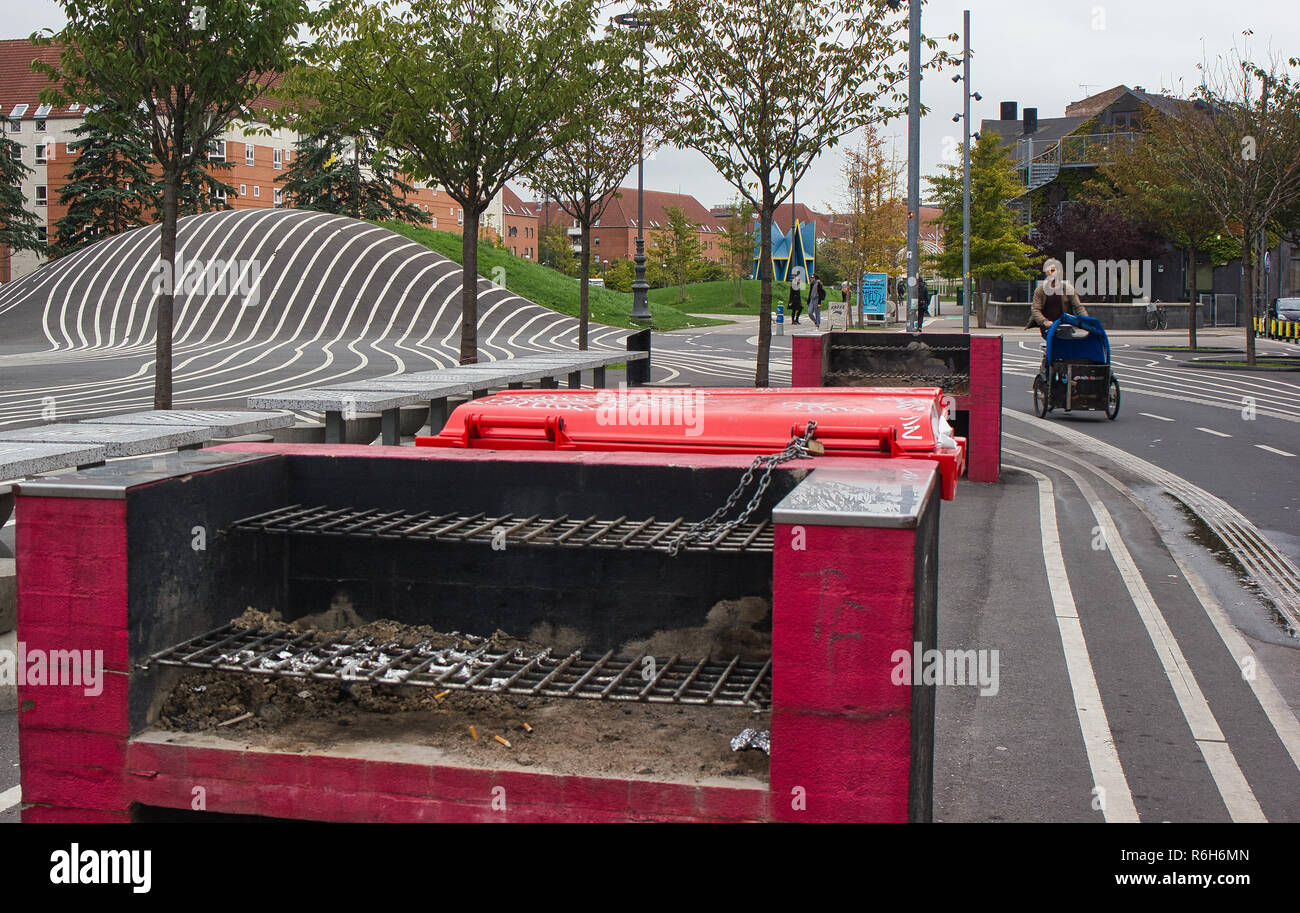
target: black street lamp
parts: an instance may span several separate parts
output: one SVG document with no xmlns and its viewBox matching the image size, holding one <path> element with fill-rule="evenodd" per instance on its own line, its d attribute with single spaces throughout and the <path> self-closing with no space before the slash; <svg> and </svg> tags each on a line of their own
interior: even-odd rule
<svg viewBox="0 0 1300 913">
<path fill-rule="evenodd" d="M 632 286 L 633 298 L 631 317 L 638 320 L 650 320 L 652 316 L 648 308 L 648 284 L 646 280 L 646 262 L 643 231 L 644 215 L 643 199 L 644 181 L 644 113 L 641 109 L 644 98 L 645 33 L 650 27 L 650 22 L 634 13 L 625 13 L 614 17 L 614 23 L 621 27 L 635 29 L 641 33 L 641 42 L 639 62 L 638 123 L 638 196 L 637 235 L 634 262 L 635 274 Z"/>
</svg>

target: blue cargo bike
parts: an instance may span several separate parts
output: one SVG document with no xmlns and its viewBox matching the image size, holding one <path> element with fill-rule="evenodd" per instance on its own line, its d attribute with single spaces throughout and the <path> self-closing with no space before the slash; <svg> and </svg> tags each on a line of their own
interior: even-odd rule
<svg viewBox="0 0 1300 913">
<path fill-rule="evenodd" d="M 1114 420 L 1119 413 L 1120 401 L 1119 383 L 1112 373 L 1108 339 L 1100 321 L 1092 317 L 1064 314 L 1052 324 L 1045 337 L 1045 350 L 1043 362 L 1033 382 L 1034 413 L 1045 418 L 1052 409 L 1061 409 L 1067 413 L 1075 411 L 1103 411 L 1108 419 Z"/>
</svg>

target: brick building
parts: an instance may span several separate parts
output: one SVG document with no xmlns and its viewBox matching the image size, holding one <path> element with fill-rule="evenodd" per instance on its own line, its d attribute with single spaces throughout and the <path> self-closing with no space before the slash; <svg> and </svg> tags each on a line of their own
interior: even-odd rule
<svg viewBox="0 0 1300 913">
<path fill-rule="evenodd" d="M 38 95 L 48 83 L 44 76 L 31 72 L 33 59 L 57 63 L 59 47 L 33 47 L 27 39 L 0 40 L 0 129 L 20 146 L 21 159 L 32 171 L 21 184 L 29 209 L 37 215 L 47 236 L 53 235 L 55 223 L 67 213 L 57 202 L 77 155 L 67 147 L 79 138 L 72 132 L 83 123 L 84 109 L 76 103 L 65 108 L 40 104 Z M 258 132 L 245 134 L 245 124 L 235 123 L 223 134 L 211 156 L 231 162 L 232 168 L 215 172 L 215 176 L 235 189 L 235 195 L 226 201 L 231 208 L 266 208 L 286 205 L 277 179 L 292 162 L 299 135 L 293 130 L 275 129 L 265 134 L 266 124 L 257 124 Z M 464 221 L 463 208 L 438 186 L 416 183 L 416 191 L 406 199 L 428 214 L 428 227 L 460 234 Z M 27 274 L 44 262 L 44 257 L 31 251 L 12 252 L 0 244 L 0 283 Z M 504 195 L 498 195 L 481 220 L 485 235 L 507 231 Z M 281 103 L 268 96 L 260 96 L 249 108 L 255 111 L 276 110 Z M 515 196 L 516 208 L 525 208 Z"/>
<path fill-rule="evenodd" d="M 503 224 L 502 237 L 507 248 L 516 256 L 536 262 L 538 258 L 538 212 L 534 205 L 524 202 L 508 185 L 503 191 L 501 200 Z"/>
</svg>

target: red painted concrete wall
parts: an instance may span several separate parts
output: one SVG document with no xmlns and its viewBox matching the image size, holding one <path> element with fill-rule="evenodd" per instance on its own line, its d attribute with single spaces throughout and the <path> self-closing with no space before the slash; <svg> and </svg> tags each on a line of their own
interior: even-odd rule
<svg viewBox="0 0 1300 913">
<path fill-rule="evenodd" d="M 819 335 L 797 335 L 792 338 L 792 387 L 816 387 L 823 386 L 822 372 L 823 354 L 823 341 L 826 337 Z"/>
<path fill-rule="evenodd" d="M 22 685 L 18 687 L 21 782 L 24 821 L 128 821 L 128 800 L 122 776 L 128 727 L 127 563 L 125 501 L 32 497 L 17 498 L 18 639 L 29 650 L 103 650 L 103 691 L 97 696 L 86 696 L 83 686 Z"/>
<path fill-rule="evenodd" d="M 913 650 L 914 530 L 779 524 L 776 529 L 773 605 L 773 702 L 770 800 L 773 817 L 789 821 L 907 821 L 911 740 L 911 687 L 891 683 L 892 654 L 897 649 Z M 872 572 L 862 572 L 868 558 Z"/>
<path fill-rule="evenodd" d="M 1002 336 L 970 336 L 970 371 L 971 392 L 969 405 L 968 454 L 967 476 L 971 481 L 997 483 L 1000 476 L 1000 460 L 1002 409 Z"/>
</svg>

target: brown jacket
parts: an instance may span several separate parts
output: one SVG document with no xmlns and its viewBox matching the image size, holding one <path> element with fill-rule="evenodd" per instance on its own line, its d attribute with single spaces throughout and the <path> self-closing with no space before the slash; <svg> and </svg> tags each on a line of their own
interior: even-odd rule
<svg viewBox="0 0 1300 913">
<path fill-rule="evenodd" d="M 1060 293 L 1052 295 L 1047 294 L 1045 284 L 1040 284 L 1035 291 L 1032 303 L 1030 320 L 1026 325 L 1026 330 L 1040 325 L 1045 329 L 1050 327 L 1055 317 L 1049 318 L 1044 312 L 1045 307 L 1052 311 L 1052 305 L 1060 306 L 1061 312 L 1084 316 L 1089 316 L 1081 302 L 1073 285 L 1069 281 L 1061 283 Z"/>
</svg>

